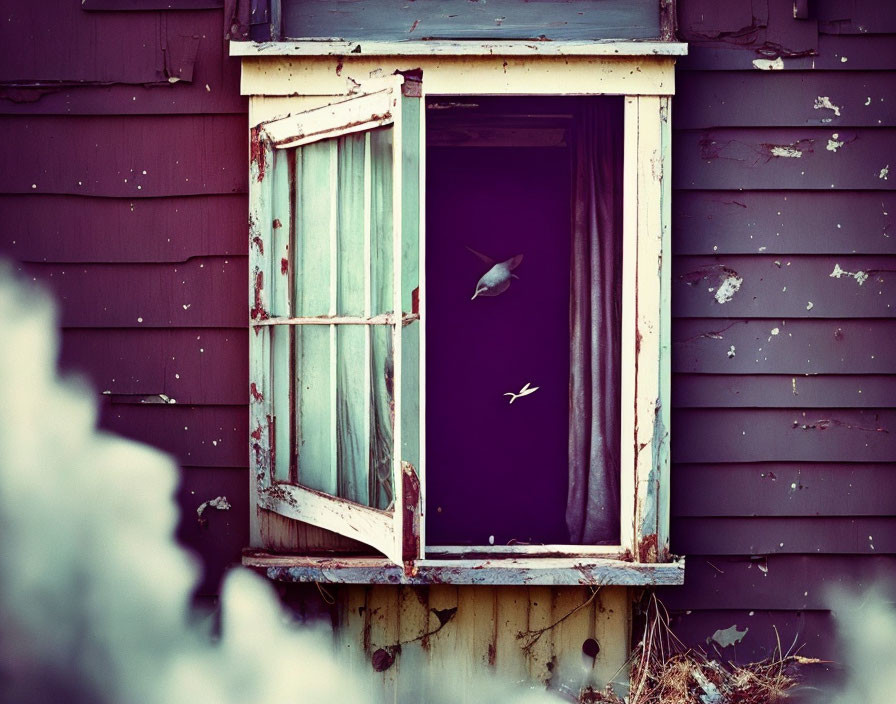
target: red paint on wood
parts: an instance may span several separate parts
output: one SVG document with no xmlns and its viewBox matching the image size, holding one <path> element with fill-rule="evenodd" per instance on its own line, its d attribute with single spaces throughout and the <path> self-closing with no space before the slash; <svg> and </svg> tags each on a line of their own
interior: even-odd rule
<svg viewBox="0 0 896 704">
<path fill-rule="evenodd" d="M 254 305 L 250 312 L 250 316 L 252 320 L 265 320 L 270 317 L 264 307 L 262 291 L 264 286 L 264 279 L 262 271 L 256 270 L 255 274 L 254 291 Z"/>
</svg>

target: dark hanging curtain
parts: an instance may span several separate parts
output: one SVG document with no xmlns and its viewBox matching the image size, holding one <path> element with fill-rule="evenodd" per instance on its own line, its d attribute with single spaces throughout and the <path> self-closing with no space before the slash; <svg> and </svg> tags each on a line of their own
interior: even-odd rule
<svg viewBox="0 0 896 704">
<path fill-rule="evenodd" d="M 591 99 L 581 99 L 577 109 L 573 166 L 573 225 L 571 255 L 569 477 L 566 519 L 572 544 L 613 544 L 619 542 L 620 364 L 622 183 L 622 101 L 618 99 Z"/>
</svg>

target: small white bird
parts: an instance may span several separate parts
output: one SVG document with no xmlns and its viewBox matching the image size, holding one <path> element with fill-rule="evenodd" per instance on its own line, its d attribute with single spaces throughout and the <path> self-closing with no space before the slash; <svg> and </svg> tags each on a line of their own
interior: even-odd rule
<svg viewBox="0 0 896 704">
<path fill-rule="evenodd" d="M 495 260 L 467 246 L 467 249 L 491 267 L 478 281 L 472 300 L 480 296 L 496 296 L 504 292 L 510 286 L 511 278 L 520 278 L 511 272 L 522 262 L 523 255 L 519 254 L 505 261 L 496 263 Z"/>
<path fill-rule="evenodd" d="M 502 394 L 506 396 L 511 396 L 509 403 L 512 404 L 516 399 L 533 393 L 539 389 L 539 387 L 530 387 L 530 383 L 528 381 L 518 393 L 509 392 Z"/>
</svg>

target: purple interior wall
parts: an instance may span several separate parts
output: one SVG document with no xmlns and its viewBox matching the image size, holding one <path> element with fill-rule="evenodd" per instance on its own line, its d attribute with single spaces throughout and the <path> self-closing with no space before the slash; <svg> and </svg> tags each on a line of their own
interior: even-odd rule
<svg viewBox="0 0 896 704">
<path fill-rule="evenodd" d="M 102 426 L 171 452 L 183 469 L 177 499 L 183 512 L 178 537 L 199 554 L 205 569 L 200 594 L 215 594 L 222 571 L 248 542 L 247 450 L 248 418 L 246 403 L 247 353 L 246 307 L 247 275 L 247 101 L 239 95 L 239 61 L 228 58 L 222 10 L 159 12 L 83 12 L 78 2 L 57 0 L 39 3 L 4 3 L 0 34 L 0 124 L 5 138 L 0 142 L 0 252 L 28 276 L 44 282 L 55 292 L 61 309 L 63 366 L 86 374 L 102 402 Z M 200 522 L 196 508 L 216 496 L 227 496 L 231 510 L 206 510 Z"/>
<path fill-rule="evenodd" d="M 688 642 L 713 650 L 712 634 L 735 624 L 748 633 L 738 645 L 718 649 L 726 659 L 755 660 L 770 656 L 777 642 L 804 644 L 803 654 L 838 660 L 827 589 L 837 585 L 857 589 L 896 571 L 896 476 L 890 463 L 896 456 L 896 357 L 893 353 L 896 254 L 894 178 L 887 171 L 896 167 L 896 72 L 896 13 L 875 2 L 812 2 L 810 19 L 794 19 L 791 1 L 730 2 L 679 0 L 680 36 L 689 43 L 689 55 L 678 62 L 673 117 L 673 285 L 672 550 L 688 556 L 685 587 L 662 590 L 678 631 Z"/>
</svg>

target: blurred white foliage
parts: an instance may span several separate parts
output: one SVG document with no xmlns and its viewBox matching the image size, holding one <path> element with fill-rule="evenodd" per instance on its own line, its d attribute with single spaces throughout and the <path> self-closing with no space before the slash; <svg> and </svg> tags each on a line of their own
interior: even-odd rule
<svg viewBox="0 0 896 704">
<path fill-rule="evenodd" d="M 0 573 L 0 701 L 27 704 L 31 702 L 142 704 L 289 702 L 375 702 L 380 694 L 369 664 L 362 667 L 334 655 L 332 634 L 289 625 L 268 582 L 248 571 L 232 570 L 222 589 L 221 635 L 216 641 L 189 621 L 189 597 L 197 576 L 197 564 L 175 543 L 177 470 L 170 458 L 150 448 L 96 430 L 97 414 L 94 391 L 77 378 L 59 379 L 55 368 L 60 344 L 52 302 L 42 291 L 14 280 L 11 268 L 0 260 Z M 407 646 L 399 691 L 401 701 L 453 702 L 462 683 L 443 662 L 438 670 L 426 667 L 425 655 Z M 535 704 L 550 701 L 542 692 L 520 691 L 500 681 L 482 677 L 480 701 Z"/>
<path fill-rule="evenodd" d="M 832 700 L 835 704 L 892 704 L 896 699 L 896 609 L 885 587 L 880 586 L 858 597 L 840 591 L 830 599 L 836 619 L 841 642 L 847 656 L 846 677 L 843 690 Z"/>
</svg>

